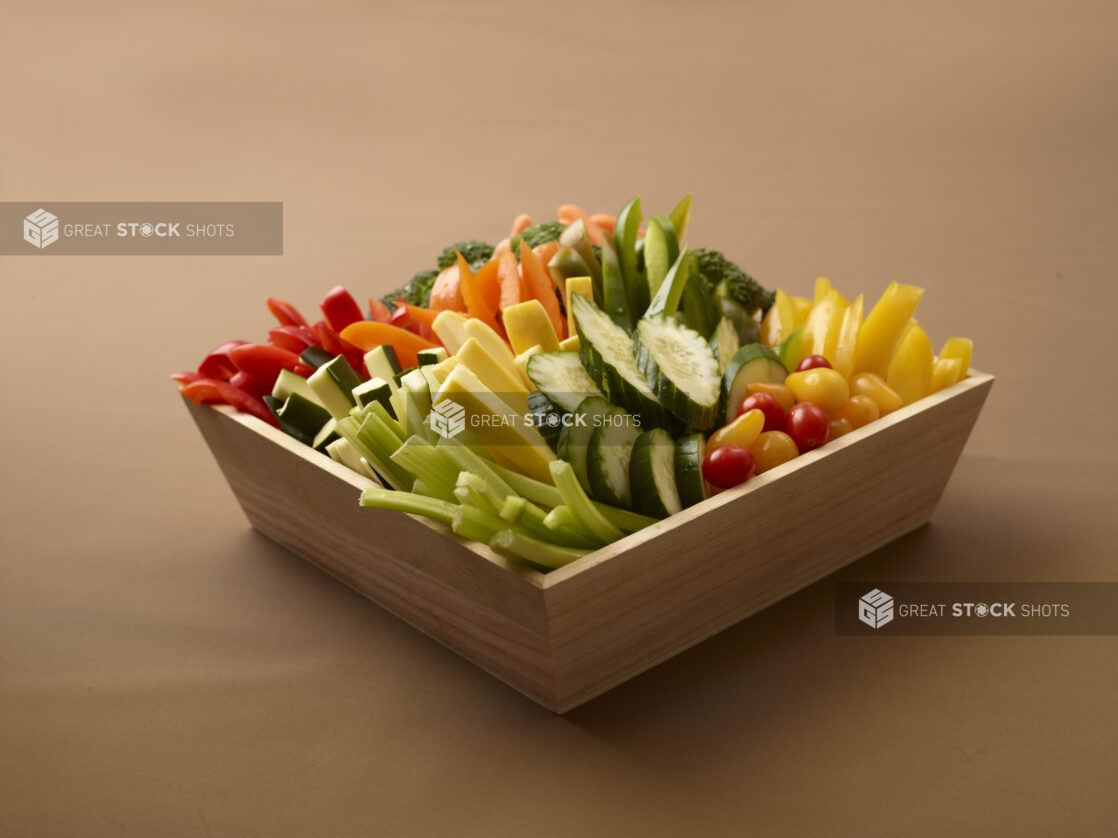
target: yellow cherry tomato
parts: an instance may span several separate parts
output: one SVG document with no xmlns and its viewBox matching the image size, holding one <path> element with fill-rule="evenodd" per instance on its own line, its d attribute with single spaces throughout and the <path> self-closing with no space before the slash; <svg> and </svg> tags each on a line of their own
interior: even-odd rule
<svg viewBox="0 0 1118 838">
<path fill-rule="evenodd" d="M 839 416 L 850 393 L 850 388 L 845 378 L 839 372 L 827 367 L 817 367 L 790 374 L 784 382 L 795 396 L 798 402 L 809 402 L 819 405 L 831 419 Z"/>
<path fill-rule="evenodd" d="M 855 395 L 863 395 L 868 397 L 876 403 L 882 415 L 887 414 L 901 407 L 901 398 L 893 389 L 888 386 L 882 377 L 874 373 L 863 372 L 855 375 L 850 384 L 850 392 Z"/>
<path fill-rule="evenodd" d="M 794 406 L 796 400 L 792 392 L 786 385 L 781 383 L 759 382 L 752 382 L 747 387 L 747 395 L 752 395 L 756 393 L 767 393 L 775 397 L 786 413 Z"/>
<path fill-rule="evenodd" d="M 852 424 L 848 418 L 841 416 L 830 421 L 830 431 L 828 441 L 833 440 L 851 432 L 853 428 Z"/>
<path fill-rule="evenodd" d="M 745 448 L 749 448 L 761 433 L 765 420 L 765 415 L 761 410 L 751 409 L 711 435 L 707 442 L 707 450 L 710 451 L 719 446 L 729 444 L 735 445 Z"/>
<path fill-rule="evenodd" d="M 879 418 L 881 414 L 877 403 L 867 395 L 854 394 L 849 398 L 840 416 L 849 421 L 852 428 L 859 428 Z"/>
<path fill-rule="evenodd" d="M 799 453 L 798 448 L 792 438 L 786 433 L 782 431 L 767 431 L 760 434 L 751 447 L 755 457 L 756 471 L 759 474 L 776 467 L 795 458 Z"/>
</svg>

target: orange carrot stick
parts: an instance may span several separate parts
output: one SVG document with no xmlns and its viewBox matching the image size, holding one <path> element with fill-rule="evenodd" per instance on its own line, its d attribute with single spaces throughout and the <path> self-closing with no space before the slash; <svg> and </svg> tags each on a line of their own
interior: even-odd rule
<svg viewBox="0 0 1118 838">
<path fill-rule="evenodd" d="M 565 326 L 563 317 L 561 316 L 555 287 L 547 269 L 536 254 L 522 239 L 520 245 L 521 269 L 527 285 L 534 297 L 540 301 L 549 317 L 556 335 L 561 341 L 565 335 Z"/>
<path fill-rule="evenodd" d="M 559 220 L 568 224 L 579 218 L 583 219 L 586 226 L 591 243 L 600 246 L 602 229 L 581 207 L 571 204 L 559 206 L 558 215 Z M 568 221 L 564 219 L 571 219 Z"/>
<path fill-rule="evenodd" d="M 599 227 L 613 233 L 616 225 L 616 217 L 612 215 L 603 213 L 600 213 L 591 215 L 591 220 Z"/>
<path fill-rule="evenodd" d="M 500 289 L 496 281 L 496 272 L 497 262 L 491 261 L 481 268 L 476 276 L 472 273 L 464 257 L 459 253 L 457 258 L 459 273 L 462 278 L 462 294 L 465 301 L 467 314 L 480 320 L 492 328 L 504 338 L 506 334 L 496 318 L 496 305 L 499 304 Z M 490 305 L 482 286 L 492 281 L 497 290 L 494 305 Z M 491 277 L 478 277 L 492 266 Z"/>
<path fill-rule="evenodd" d="M 457 265 L 452 265 L 439 273 L 432 287 L 429 302 L 429 307 L 436 311 L 448 310 L 462 312 L 466 312 L 466 306 L 461 293 L 461 282 Z"/>
<path fill-rule="evenodd" d="M 498 275 L 501 292 L 499 307 L 502 311 L 510 306 L 515 305 L 523 301 L 522 286 L 522 279 L 515 259 L 511 252 L 506 251 L 500 257 L 498 267 Z"/>
<path fill-rule="evenodd" d="M 546 267 L 551 260 L 555 255 L 559 248 L 559 244 L 555 241 L 551 241 L 537 246 L 533 250 L 539 258 L 542 264 Z"/>
<path fill-rule="evenodd" d="M 518 235 L 533 224 L 532 218 L 526 214 L 519 214 L 514 220 L 511 230 L 510 237 Z"/>
</svg>

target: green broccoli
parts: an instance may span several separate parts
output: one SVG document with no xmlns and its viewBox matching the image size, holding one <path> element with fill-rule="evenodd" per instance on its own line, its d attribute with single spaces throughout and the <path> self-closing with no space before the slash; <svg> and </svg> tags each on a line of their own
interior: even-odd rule
<svg viewBox="0 0 1118 838">
<path fill-rule="evenodd" d="M 557 241 L 566 226 L 557 220 L 536 224 L 525 229 L 521 234 L 511 237 L 510 242 L 511 251 L 519 261 L 519 242 L 523 239 L 528 246 L 533 248 L 550 241 Z"/>
<path fill-rule="evenodd" d="M 399 289 L 381 298 L 381 302 L 393 309 L 396 305 L 398 297 L 403 297 L 406 302 L 413 305 L 424 307 L 429 305 L 431 290 L 439 271 L 434 269 L 419 271 L 406 283 Z"/>
<path fill-rule="evenodd" d="M 451 245 L 443 249 L 438 255 L 437 264 L 439 269 L 444 269 L 456 263 L 456 252 L 461 252 L 472 270 L 475 271 L 491 259 L 494 251 L 494 246 L 475 240 L 464 240 Z"/>
<path fill-rule="evenodd" d="M 725 257 L 721 252 L 704 248 L 697 248 L 692 251 L 692 268 L 696 275 L 701 277 L 711 292 L 735 301 L 741 305 L 748 313 L 760 309 L 764 315 L 773 304 L 775 293 L 765 289 L 754 279 Z"/>
</svg>

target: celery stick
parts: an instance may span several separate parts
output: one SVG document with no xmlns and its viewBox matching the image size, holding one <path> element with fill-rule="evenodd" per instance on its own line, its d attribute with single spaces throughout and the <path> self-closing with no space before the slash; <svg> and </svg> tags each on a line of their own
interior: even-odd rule
<svg viewBox="0 0 1118 838">
<path fill-rule="evenodd" d="M 609 543 L 624 537 L 623 531 L 607 519 L 595 507 L 577 479 L 570 463 L 559 459 L 548 464 L 557 488 L 565 503 L 585 527 L 597 537 Z"/>
<path fill-rule="evenodd" d="M 489 539 L 489 546 L 496 552 L 509 557 L 522 559 L 547 568 L 557 568 L 567 564 L 585 555 L 591 551 L 549 544 L 524 534 L 515 529 L 508 528 L 499 531 Z"/>
<path fill-rule="evenodd" d="M 458 475 L 457 467 L 430 443 L 419 436 L 411 436 L 389 456 L 392 462 L 416 476 L 424 479 L 425 483 L 441 497 L 449 501 L 453 501 L 453 492 Z"/>
<path fill-rule="evenodd" d="M 437 443 L 437 448 L 442 451 L 455 462 L 459 470 L 469 472 L 477 475 L 483 479 L 499 497 L 504 497 L 514 493 L 508 483 L 500 477 L 494 469 L 494 464 L 484 459 L 469 447 L 455 438 L 440 438 Z"/>
<path fill-rule="evenodd" d="M 393 417 L 382 403 L 378 402 L 374 402 L 365 410 L 365 415 L 371 413 L 379 418 L 397 437 L 400 443 L 404 442 L 407 436 L 397 419 Z"/>
<path fill-rule="evenodd" d="M 374 414 L 369 414 L 360 426 L 354 418 L 348 416 L 338 420 L 336 428 L 339 434 L 386 479 L 393 488 L 401 490 L 410 490 L 414 479 L 411 474 L 398 466 L 389 459 L 391 453 L 399 446 L 395 436 Z"/>
<path fill-rule="evenodd" d="M 545 484 L 505 467 L 494 464 L 491 468 L 511 487 L 512 491 L 535 503 L 552 508 L 564 502 L 560 492 L 553 486 Z M 621 529 L 627 532 L 634 532 L 657 523 L 657 519 L 596 501 L 592 501 L 593 506 L 608 520 Z"/>
<path fill-rule="evenodd" d="M 362 491 L 359 502 L 361 506 L 393 510 L 427 517 L 447 525 L 452 525 L 455 518 L 455 511 L 460 508 L 455 504 L 409 492 L 370 488 Z"/>
<path fill-rule="evenodd" d="M 486 543 L 508 525 L 499 516 L 474 506 L 458 505 L 454 507 L 453 519 L 451 525 L 454 532 L 463 537 Z"/>
<path fill-rule="evenodd" d="M 528 506 L 528 501 L 521 497 L 511 494 L 505 497 L 500 512 L 500 517 L 511 525 L 516 525 L 523 515 Z"/>
<path fill-rule="evenodd" d="M 553 541 L 559 541 L 570 546 L 591 548 L 605 545 L 604 541 L 584 526 L 568 505 L 562 504 L 553 508 L 543 520 L 543 524 L 552 532 L 551 537 L 544 540 Z"/>
<path fill-rule="evenodd" d="M 493 514 L 499 514 L 502 508 L 502 500 L 480 476 L 466 471 L 462 471 L 457 474 L 456 485 L 457 489 L 465 489 L 473 505 Z"/>
</svg>

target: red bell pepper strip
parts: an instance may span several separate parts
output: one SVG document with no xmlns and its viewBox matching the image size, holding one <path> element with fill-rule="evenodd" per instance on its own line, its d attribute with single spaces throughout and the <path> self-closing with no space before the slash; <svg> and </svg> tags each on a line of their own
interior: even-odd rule
<svg viewBox="0 0 1118 838">
<path fill-rule="evenodd" d="M 279 322 L 282 325 L 308 326 L 308 323 L 302 314 L 291 304 L 285 301 L 269 297 L 266 301 L 268 309 Z"/>
<path fill-rule="evenodd" d="M 258 398 L 271 393 L 271 389 L 266 382 L 248 375 L 246 373 L 238 371 L 229 381 L 230 385 L 234 386 L 252 396 Z"/>
<path fill-rule="evenodd" d="M 328 324 L 336 332 L 340 332 L 349 324 L 365 319 L 356 301 L 343 286 L 339 285 L 328 292 L 320 307 Z"/>
<path fill-rule="evenodd" d="M 313 374 L 313 368 L 303 363 L 298 354 L 273 346 L 253 344 L 242 345 L 229 350 L 229 357 L 240 371 L 265 383 L 270 391 L 283 368 L 304 376 Z"/>
<path fill-rule="evenodd" d="M 379 300 L 371 298 L 369 301 L 370 315 L 370 319 L 379 322 L 389 322 L 391 313 L 386 305 Z"/>
<path fill-rule="evenodd" d="M 278 422 L 262 401 L 235 387 L 228 382 L 213 379 L 203 378 L 186 385 L 180 390 L 181 394 L 196 404 L 223 402 L 242 412 L 250 414 L 278 428 Z"/>
<path fill-rule="evenodd" d="M 173 380 L 183 385 L 207 377 L 196 371 L 184 371 L 174 373 L 169 377 Z"/>
<path fill-rule="evenodd" d="M 198 367 L 198 371 L 203 377 L 222 380 L 230 378 L 237 370 L 235 363 L 229 358 L 229 352 L 239 346 L 248 345 L 245 341 L 234 340 L 222 344 L 210 352 Z"/>
<path fill-rule="evenodd" d="M 397 308 L 393 312 L 387 323 L 398 328 L 411 330 L 413 325 L 413 321 L 409 313 L 409 308 L 406 302 L 401 301 Z"/>
<path fill-rule="evenodd" d="M 279 326 L 269 330 L 269 343 L 300 355 L 307 347 L 317 344 L 317 339 L 308 327 L 287 325 Z"/>
<path fill-rule="evenodd" d="M 311 328 L 323 349 L 334 356 L 343 355 L 355 371 L 366 377 L 367 373 L 364 366 L 364 351 L 360 348 L 345 340 L 324 321 L 318 321 Z"/>
</svg>

